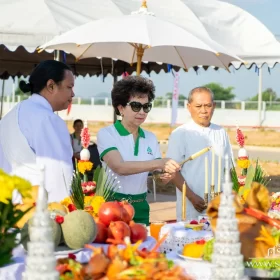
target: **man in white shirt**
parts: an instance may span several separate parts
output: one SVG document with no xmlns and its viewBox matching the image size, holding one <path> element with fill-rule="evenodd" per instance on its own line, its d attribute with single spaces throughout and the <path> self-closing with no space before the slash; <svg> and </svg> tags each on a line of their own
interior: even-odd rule
<svg viewBox="0 0 280 280">
<path fill-rule="evenodd" d="M 23 92 L 31 92 L 32 96 L 28 99 L 23 101 L 13 108 L 0 122 L 0 167 L 6 172 L 17 175 L 28 180 L 34 185 L 39 185 L 40 181 L 40 175 L 39 168 L 44 165 L 45 171 L 45 187 L 48 194 L 48 201 L 50 202 L 63 200 L 69 193 L 69 189 L 73 173 L 72 160 L 73 151 L 66 123 L 54 112 L 66 109 L 71 102 L 73 95 L 74 77 L 72 71 L 68 66 L 61 62 L 49 60 L 41 62 L 34 70 L 29 79 L 29 84 L 21 80 L 20 87 Z M 20 197 L 14 197 L 13 201 L 18 204 L 21 200 Z"/>
<path fill-rule="evenodd" d="M 171 158 L 178 162 L 181 162 L 202 149 L 210 146 L 214 149 L 215 157 L 215 172 L 214 176 L 215 191 L 217 191 L 218 177 L 218 158 L 221 154 L 222 161 L 221 170 L 224 170 L 224 157 L 227 153 L 232 158 L 232 150 L 227 133 L 223 128 L 215 124 L 211 123 L 211 119 L 214 112 L 215 106 L 213 93 L 210 89 L 203 87 L 196 87 L 190 93 L 188 99 L 188 109 L 191 115 L 192 120 L 188 123 L 182 125 L 173 131 L 170 137 L 168 145 L 167 157 Z M 181 170 L 176 175 L 172 182 L 176 185 L 177 205 L 176 204 L 177 219 L 179 222 L 182 218 L 182 186 L 185 181 L 187 186 L 186 214 L 187 220 L 192 219 L 197 219 L 200 214 L 206 209 L 204 198 L 205 186 L 205 156 L 208 163 L 208 183 L 209 181 L 208 191 L 210 194 L 210 190 L 212 159 L 211 151 L 195 159 L 184 164 Z M 222 176 L 221 180 L 223 183 L 223 172 L 221 172 Z"/>
</svg>

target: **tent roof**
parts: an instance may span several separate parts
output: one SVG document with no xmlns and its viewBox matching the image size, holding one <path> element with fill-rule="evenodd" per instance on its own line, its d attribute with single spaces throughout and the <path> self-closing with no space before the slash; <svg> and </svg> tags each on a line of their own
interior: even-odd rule
<svg viewBox="0 0 280 280">
<path fill-rule="evenodd" d="M 139 9 L 140 0 L 102 0 L 102 6 L 99 0 L 20 0 L 14 1 L 0 0 L 0 44 L 4 44 L 0 48 L 0 75 L 28 75 L 37 63 L 46 59 L 53 59 L 53 54 L 45 52 L 39 54 L 35 51 L 37 47 L 47 42 L 55 36 L 91 20 L 102 18 L 106 16 L 114 16 L 122 14 L 128 14 Z M 257 19 L 245 11 L 236 6 L 224 2 L 213 0 L 172 0 L 172 6 L 169 0 L 148 0 L 148 9 L 153 12 L 159 17 L 173 22 L 185 28 L 190 29 L 205 40 L 214 40 L 246 61 L 246 67 L 250 68 L 254 65 L 260 66 L 266 63 L 270 68 L 280 61 L 280 44 L 269 30 Z M 101 60 L 94 58 L 80 61 L 76 64 L 72 55 L 67 55 L 67 63 L 71 64 L 78 75 L 95 75 L 112 73 L 112 60 L 105 58 Z M 131 73 L 136 67 L 117 60 L 114 64 L 114 73 L 120 74 L 125 71 Z M 153 71 L 157 73 L 162 69 L 167 71 L 167 66 L 155 63 L 143 64 L 143 70 L 149 72 Z M 241 66 L 241 62 L 232 62 L 236 70 Z"/>
<path fill-rule="evenodd" d="M 30 53 L 22 46 L 18 47 L 14 52 L 7 49 L 4 45 L 0 45 L 0 78 L 7 78 L 10 76 L 28 76 L 40 61 L 49 60 L 54 59 L 54 54 L 46 52 L 39 53 L 37 52 Z M 136 69 L 136 64 L 132 65 L 119 60 L 115 61 L 109 58 L 101 58 L 103 59 L 94 58 L 84 59 L 76 62 L 74 56 L 67 54 L 66 57 L 66 63 L 70 65 L 76 75 L 86 76 L 87 74 L 91 76 L 96 75 L 101 75 L 105 76 L 110 73 L 112 74 L 121 75 L 125 72 L 132 73 Z M 150 73 L 153 71 L 158 73 L 162 70 L 167 72 L 168 68 L 166 64 L 161 65 L 156 63 L 142 63 L 143 71 Z M 174 67 L 177 72 L 179 67 Z"/>
</svg>

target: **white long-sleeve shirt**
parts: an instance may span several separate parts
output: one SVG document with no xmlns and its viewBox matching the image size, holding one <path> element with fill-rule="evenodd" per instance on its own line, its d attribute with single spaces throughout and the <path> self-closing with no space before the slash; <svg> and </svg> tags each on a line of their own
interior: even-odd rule
<svg viewBox="0 0 280 280">
<path fill-rule="evenodd" d="M 37 94 L 33 94 L 30 98 L 22 102 L 8 113 L 0 122 L 0 166 L 5 172 L 18 175 L 30 181 L 34 186 L 40 183 L 38 175 L 37 175 L 27 168 L 27 164 L 39 166 L 45 166 L 45 187 L 48 194 L 48 202 L 59 201 L 69 195 L 69 189 L 73 172 L 72 161 L 73 152 L 69 135 L 66 124 L 58 115 L 54 113 L 50 104 L 45 98 Z"/>
</svg>

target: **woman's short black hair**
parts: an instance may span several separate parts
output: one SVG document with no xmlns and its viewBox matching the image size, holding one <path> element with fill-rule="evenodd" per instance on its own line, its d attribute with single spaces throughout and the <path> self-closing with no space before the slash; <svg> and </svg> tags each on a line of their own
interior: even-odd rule
<svg viewBox="0 0 280 280">
<path fill-rule="evenodd" d="M 83 121 L 80 119 L 76 119 L 73 124 L 73 126 L 74 128 L 77 123 L 82 123 L 83 125 Z"/>
<path fill-rule="evenodd" d="M 24 81 L 20 81 L 19 86 L 22 91 L 22 92 L 26 93 L 30 92 L 39 94 L 41 91 L 46 85 L 48 80 L 52 79 L 56 84 L 59 84 L 64 78 L 65 74 L 65 70 L 72 71 L 70 67 L 64 63 L 58 61 L 52 60 L 45 60 L 47 61 L 40 62 L 35 68 L 31 74 L 29 78 L 29 84 Z"/>
<path fill-rule="evenodd" d="M 139 76 L 128 76 L 119 81 L 115 83 L 111 92 L 112 104 L 114 108 L 117 115 L 121 115 L 117 107 L 121 105 L 125 107 L 129 101 L 131 97 L 135 97 L 135 96 L 139 97 L 148 96 L 148 99 L 150 103 L 155 97 L 155 87 L 152 81 L 149 79 Z"/>
</svg>

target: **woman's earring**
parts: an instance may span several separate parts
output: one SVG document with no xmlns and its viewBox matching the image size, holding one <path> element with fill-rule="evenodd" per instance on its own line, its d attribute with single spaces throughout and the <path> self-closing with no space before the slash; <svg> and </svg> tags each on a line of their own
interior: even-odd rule
<svg viewBox="0 0 280 280">
<path fill-rule="evenodd" d="M 124 115 L 125 114 L 121 113 L 121 117 L 124 117 Z"/>
</svg>

